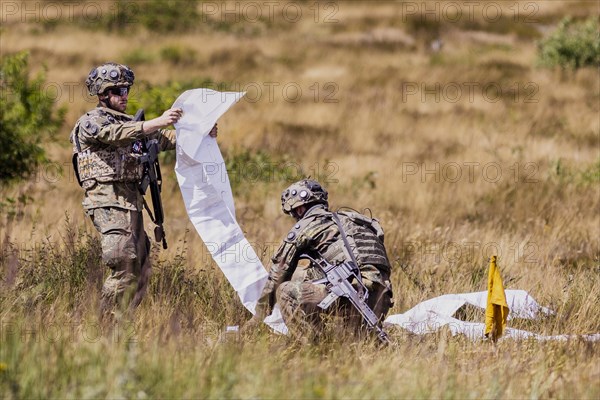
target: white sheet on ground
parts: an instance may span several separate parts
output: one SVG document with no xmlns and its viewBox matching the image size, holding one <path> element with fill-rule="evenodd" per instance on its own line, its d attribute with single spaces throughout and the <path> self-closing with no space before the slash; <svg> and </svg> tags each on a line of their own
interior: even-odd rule
<svg viewBox="0 0 600 400">
<path fill-rule="evenodd" d="M 221 115 L 244 96 L 245 92 L 220 92 L 209 89 L 195 89 L 184 92 L 172 106 L 183 109 L 184 114 L 175 126 L 177 131 L 176 162 L 175 170 L 189 218 L 206 245 L 213 258 L 237 293 L 243 305 L 254 315 L 256 304 L 266 282 L 268 274 L 254 250 L 245 237 L 235 218 L 235 208 L 230 184 L 224 161 L 216 140 L 207 135 Z M 277 306 L 265 322 L 278 332 L 286 334 L 287 330 Z"/>
<path fill-rule="evenodd" d="M 467 303 L 485 310 L 487 297 L 487 291 L 478 292 L 461 294 L 449 294 L 430 299 L 420 303 L 403 314 L 389 315 L 384 322 L 385 325 L 396 325 L 416 334 L 425 334 L 435 332 L 443 327 L 448 327 L 453 335 L 462 334 L 473 340 L 484 338 L 485 323 L 463 321 L 453 317 L 457 310 Z M 536 319 L 542 314 L 548 315 L 555 313 L 546 307 L 540 306 L 525 290 L 505 290 L 506 297 L 510 312 L 507 320 L 515 318 Z M 507 328 L 503 338 L 533 338 L 539 340 L 564 340 L 577 337 L 593 341 L 600 340 L 600 334 L 584 335 L 564 335 L 546 336 L 522 330 Z"/>
</svg>

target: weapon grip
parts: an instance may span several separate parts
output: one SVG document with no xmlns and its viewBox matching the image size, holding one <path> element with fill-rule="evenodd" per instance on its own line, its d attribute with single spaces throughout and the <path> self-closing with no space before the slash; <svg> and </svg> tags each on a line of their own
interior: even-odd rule
<svg viewBox="0 0 600 400">
<path fill-rule="evenodd" d="M 317 306 L 324 310 L 328 308 L 339 296 L 336 294 L 332 292 L 330 292 Z"/>
</svg>

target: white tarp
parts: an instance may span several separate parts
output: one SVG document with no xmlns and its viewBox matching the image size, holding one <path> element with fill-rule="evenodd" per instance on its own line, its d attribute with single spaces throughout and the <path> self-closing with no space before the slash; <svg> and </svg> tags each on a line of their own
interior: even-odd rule
<svg viewBox="0 0 600 400">
<path fill-rule="evenodd" d="M 389 315 L 383 323 L 388 326 L 395 325 L 416 334 L 426 334 L 435 332 L 443 327 L 448 327 L 453 335 L 462 334 L 473 340 L 484 338 L 485 323 L 463 321 L 453 317 L 455 313 L 467 303 L 485 311 L 487 300 L 487 291 L 478 292 L 461 294 L 449 294 L 430 299 L 420 303 L 403 314 Z M 549 315 L 555 312 L 540 305 L 524 290 L 505 290 L 506 298 L 510 311 L 508 321 L 514 318 L 531 319 L 537 319 L 542 314 Z M 522 330 L 507 328 L 503 337 L 508 338 L 533 338 L 539 340 L 564 340 L 572 338 L 580 338 L 593 341 L 600 340 L 600 334 L 584 335 L 567 335 L 545 336 Z"/>
<path fill-rule="evenodd" d="M 245 237 L 235 218 L 235 210 L 232 192 L 224 161 L 216 140 L 208 135 L 217 120 L 234 104 L 246 94 L 242 92 L 219 92 L 209 89 L 195 89 L 184 92 L 172 106 L 183 109 L 183 116 L 175 126 L 177 131 L 176 163 L 175 170 L 188 216 L 216 262 L 234 289 L 238 294 L 243 305 L 254 315 L 257 301 L 266 282 L 268 274 L 254 250 Z M 272 315 L 264 321 L 278 332 L 286 333 L 287 329 L 280 314 L 279 309 L 275 308 Z"/>
</svg>

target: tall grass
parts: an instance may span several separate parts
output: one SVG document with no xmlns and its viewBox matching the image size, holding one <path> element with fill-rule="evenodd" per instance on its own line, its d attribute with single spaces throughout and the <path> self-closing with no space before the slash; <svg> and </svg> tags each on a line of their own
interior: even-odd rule
<svg viewBox="0 0 600 400">
<path fill-rule="evenodd" d="M 163 167 L 166 228 L 171 247 L 166 251 L 152 247 L 153 273 L 148 294 L 136 312 L 109 325 L 98 319 L 100 286 L 108 270 L 102 265 L 97 234 L 80 208 L 82 192 L 69 172 L 70 152 L 67 135 L 79 115 L 95 105 L 78 90 L 69 98 L 66 82 L 82 82 L 92 65 L 124 56 L 136 63 L 136 78 L 152 90 L 132 97 L 132 104 L 159 113 L 189 82 L 225 82 L 228 90 L 249 90 L 248 96 L 219 121 L 219 141 L 232 172 L 238 221 L 266 266 L 292 221 L 280 212 L 279 197 L 290 171 L 317 176 L 329 190 L 332 207 L 369 208 L 385 228 L 396 302 L 390 313 L 402 313 L 421 301 L 442 294 L 485 290 L 487 257 L 496 252 L 506 289 L 524 289 L 557 313 L 538 321 L 512 321 L 509 325 L 546 335 L 600 333 L 599 311 L 600 283 L 599 79 L 595 67 L 566 72 L 536 69 L 537 45 L 529 38 L 547 34 L 542 24 L 512 25 L 505 18 L 492 27 L 479 17 L 469 26 L 447 22 L 435 28 L 445 45 L 434 55 L 426 45 L 429 27 L 404 20 L 393 3 L 340 2 L 336 24 L 315 23 L 311 16 L 292 24 L 280 18 L 271 25 L 262 20 L 255 26 L 210 18 L 217 31 L 205 27 L 186 33 L 159 35 L 140 29 L 127 36 L 83 29 L 76 24 L 57 24 L 41 37 L 35 22 L 6 24 L 1 35 L 2 53 L 30 49 L 31 66 L 47 62 L 47 80 L 66 88 L 56 102 L 69 106 L 61 141 L 44 146 L 57 168 L 43 167 L 23 185 L 1 188 L 2 197 L 25 200 L 3 206 L 0 222 L 0 396 L 4 398 L 155 398 L 599 398 L 599 345 L 576 339 L 558 342 L 502 340 L 496 347 L 486 342 L 472 342 L 445 332 L 418 338 L 396 328 L 389 329 L 395 345 L 381 350 L 374 342 L 332 337 L 317 345 L 304 345 L 264 330 L 246 338 L 224 333 L 226 326 L 242 324 L 249 316 L 190 224 L 169 162 Z M 571 2 L 543 2 L 538 15 L 544 24 L 556 23 L 571 6 Z M 281 93 L 286 84 L 297 84 L 304 93 L 296 102 Z M 495 102 L 481 88 L 497 84 L 502 89 Z M 597 13 L 594 2 L 579 2 L 577 12 Z M 450 101 L 454 83 L 464 90 L 458 101 Z M 479 86 L 470 99 L 465 83 Z M 267 82 L 279 84 L 269 99 Z M 416 46 L 399 45 L 407 38 L 414 39 Z M 468 311 L 466 317 L 480 321 L 481 315 Z"/>
</svg>

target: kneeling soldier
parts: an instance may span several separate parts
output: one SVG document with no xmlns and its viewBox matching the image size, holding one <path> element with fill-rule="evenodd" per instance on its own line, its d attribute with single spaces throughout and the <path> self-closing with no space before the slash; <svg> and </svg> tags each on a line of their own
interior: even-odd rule
<svg viewBox="0 0 600 400">
<path fill-rule="evenodd" d="M 281 197 L 283 212 L 292 216 L 297 222 L 286 236 L 273 258 L 268 280 L 256 308 L 256 314 L 244 327 L 246 331 L 264 320 L 278 302 L 286 324 L 293 335 L 311 338 L 323 331 L 323 315 L 335 313 L 341 316 L 351 328 L 359 327 L 363 319 L 347 298 L 340 297 L 329 307 L 324 308 L 322 303 L 331 293 L 331 286 L 324 282 L 322 269 L 312 261 L 305 269 L 298 264 L 302 258 L 320 259 L 332 266 L 350 262 L 358 267 L 356 278 L 362 282 L 352 282 L 356 289 L 366 288 L 368 295 L 366 302 L 380 323 L 392 305 L 392 290 L 390 280 L 390 265 L 383 242 L 383 231 L 378 221 L 354 211 L 342 211 L 335 213 L 328 210 L 328 193 L 317 181 L 306 179 L 293 184 L 283 192 Z"/>
</svg>

